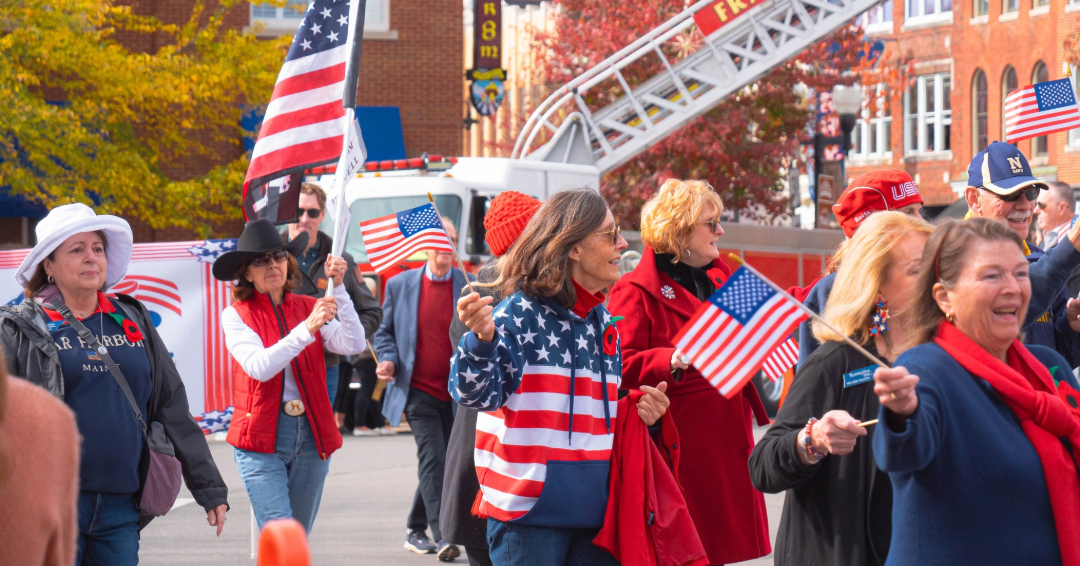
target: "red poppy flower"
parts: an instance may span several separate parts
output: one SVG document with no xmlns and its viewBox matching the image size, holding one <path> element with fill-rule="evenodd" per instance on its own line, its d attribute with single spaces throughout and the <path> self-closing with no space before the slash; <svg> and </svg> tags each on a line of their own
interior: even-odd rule
<svg viewBox="0 0 1080 566">
<path fill-rule="evenodd" d="M 614 323 L 608 324 L 603 334 L 603 341 L 604 353 L 610 356 L 615 356 L 618 352 L 618 333 Z"/>
<path fill-rule="evenodd" d="M 713 284 L 718 289 L 722 286 L 725 280 L 723 271 L 718 268 L 709 268 L 706 272 Z"/>
<path fill-rule="evenodd" d="M 144 339 L 143 335 L 137 324 L 129 319 L 124 319 L 121 324 L 126 336 L 127 340 L 132 343 L 136 343 Z"/>
<path fill-rule="evenodd" d="M 1070 386 L 1066 381 L 1062 380 L 1058 387 L 1058 392 L 1059 396 L 1066 404 L 1073 416 L 1080 422 L 1080 392 Z"/>
</svg>

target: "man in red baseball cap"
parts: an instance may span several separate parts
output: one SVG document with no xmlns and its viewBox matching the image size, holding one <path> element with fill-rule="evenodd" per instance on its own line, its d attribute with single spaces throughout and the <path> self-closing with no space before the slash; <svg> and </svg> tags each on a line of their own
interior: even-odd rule
<svg viewBox="0 0 1080 566">
<path fill-rule="evenodd" d="M 847 187 L 833 207 L 833 211 L 847 238 L 851 238 L 863 221 L 875 212 L 894 211 L 921 218 L 923 200 L 911 176 L 903 170 L 879 170 L 860 175 Z M 804 304 L 814 312 L 819 314 L 823 312 L 836 275 L 835 270 L 811 284 L 811 290 L 805 295 Z M 799 365 L 820 345 L 813 336 L 808 320 L 799 327 Z"/>
</svg>

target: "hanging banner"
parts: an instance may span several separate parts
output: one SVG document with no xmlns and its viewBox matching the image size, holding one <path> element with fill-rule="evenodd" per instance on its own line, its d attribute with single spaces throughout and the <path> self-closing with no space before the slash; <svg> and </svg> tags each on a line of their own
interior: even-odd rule
<svg viewBox="0 0 1080 566">
<path fill-rule="evenodd" d="M 179 372 L 186 390 L 190 411 L 208 433 L 226 428 L 232 405 L 232 390 L 231 357 L 226 349 L 220 323 L 220 314 L 231 302 L 231 293 L 228 285 L 212 277 L 211 267 L 219 255 L 236 247 L 236 239 L 223 239 L 143 244 L 135 244 L 126 276 L 107 292 L 127 294 L 142 302 L 147 309 Z M 29 249 L 0 250 L 0 304 L 15 305 L 23 301 L 23 289 L 15 282 L 15 273 Z"/>
<path fill-rule="evenodd" d="M 474 0 L 474 35 L 473 68 L 466 73 L 468 79 L 473 81 L 470 90 L 472 105 L 481 116 L 490 116 L 500 107 L 503 97 L 506 74 L 501 65 L 501 0 Z"/>
</svg>

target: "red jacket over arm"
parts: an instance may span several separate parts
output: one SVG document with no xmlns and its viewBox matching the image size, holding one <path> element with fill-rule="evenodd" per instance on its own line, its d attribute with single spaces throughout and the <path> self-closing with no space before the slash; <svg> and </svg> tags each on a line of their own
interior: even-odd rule
<svg viewBox="0 0 1080 566">
<path fill-rule="evenodd" d="M 680 433 L 682 460 L 678 472 L 690 512 L 711 564 L 727 564 L 757 558 L 771 553 L 764 496 L 751 485 L 748 467 L 749 456 L 753 446 L 753 414 L 757 413 L 763 425 L 768 422 L 754 385 L 748 384 L 741 395 L 727 400 L 692 367 L 683 371 L 679 383 L 674 383 L 670 371 L 670 358 L 675 349 L 671 341 L 701 303 L 696 297 L 657 269 L 654 251 L 647 247 L 636 269 L 622 278 L 613 288 L 608 308 L 613 315 L 626 317 L 618 323 L 623 355 L 623 389 L 635 389 L 644 384 L 652 386 L 663 380 L 669 382 L 670 413 Z M 729 274 L 730 270 L 718 259 L 713 266 Z"/>
</svg>

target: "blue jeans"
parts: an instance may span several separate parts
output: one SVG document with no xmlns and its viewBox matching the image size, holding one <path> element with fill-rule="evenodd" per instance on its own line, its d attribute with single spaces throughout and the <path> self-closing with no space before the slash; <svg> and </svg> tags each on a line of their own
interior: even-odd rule
<svg viewBox="0 0 1080 566">
<path fill-rule="evenodd" d="M 328 395 L 331 407 L 333 406 L 337 391 L 339 378 L 340 368 L 337 364 L 326 368 Z"/>
<path fill-rule="evenodd" d="M 75 566 L 133 566 L 138 564 L 138 554 L 140 542 L 139 531 L 139 512 L 134 494 L 123 494 L 80 492 L 77 503 L 79 532 Z"/>
<path fill-rule="evenodd" d="M 582 529 L 539 527 L 504 522 L 489 518 L 487 525 L 487 539 L 490 546 L 490 558 L 493 566 L 618 566 L 618 561 L 610 554 L 591 543 L 600 529 Z"/>
<path fill-rule="evenodd" d="M 260 530 L 271 519 L 294 518 L 310 533 L 320 504 L 324 482 L 330 462 L 319 458 L 316 443 L 306 415 L 294 417 L 279 413 L 277 437 L 275 454 L 267 454 L 234 448 L 235 462 L 254 511 Z"/>
</svg>

